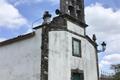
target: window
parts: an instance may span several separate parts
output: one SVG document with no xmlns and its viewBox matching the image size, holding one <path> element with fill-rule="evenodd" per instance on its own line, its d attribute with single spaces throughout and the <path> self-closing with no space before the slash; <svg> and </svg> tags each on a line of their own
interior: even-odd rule
<svg viewBox="0 0 120 80">
<path fill-rule="evenodd" d="M 68 6 L 69 11 L 68 9 L 69 14 L 73 17 L 75 17 L 75 10 L 73 6 Z"/>
<path fill-rule="evenodd" d="M 72 72 L 71 75 L 71 80 L 84 80 L 84 74 L 82 73 L 78 73 Z"/>
<path fill-rule="evenodd" d="M 77 39 L 73 38 L 72 39 L 72 50 L 73 56 L 76 56 L 81 57 L 81 41 Z"/>
<path fill-rule="evenodd" d="M 81 10 L 77 10 L 76 13 L 77 11 L 77 18 L 80 19 L 82 18 L 81 14 Z"/>
</svg>

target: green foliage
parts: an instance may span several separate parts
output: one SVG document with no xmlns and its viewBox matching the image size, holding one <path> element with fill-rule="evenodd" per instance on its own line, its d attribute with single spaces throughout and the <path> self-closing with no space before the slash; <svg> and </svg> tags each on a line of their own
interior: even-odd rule
<svg viewBox="0 0 120 80">
<path fill-rule="evenodd" d="M 114 73 L 116 73 L 120 72 L 120 64 L 115 64 L 117 65 L 112 65 L 111 68 L 112 69 L 116 72 Z"/>
<path fill-rule="evenodd" d="M 120 64 L 115 64 L 117 65 L 113 65 L 112 64 L 111 69 L 113 69 L 115 73 L 113 76 L 113 80 L 120 80 Z"/>
<path fill-rule="evenodd" d="M 120 72 L 118 73 L 117 73 L 113 76 L 113 80 L 120 80 Z"/>
</svg>

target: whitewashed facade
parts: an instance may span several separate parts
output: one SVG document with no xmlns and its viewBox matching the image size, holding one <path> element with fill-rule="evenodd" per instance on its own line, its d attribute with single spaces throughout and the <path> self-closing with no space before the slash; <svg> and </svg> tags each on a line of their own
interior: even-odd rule
<svg viewBox="0 0 120 80">
<path fill-rule="evenodd" d="M 95 47 L 86 39 L 77 35 L 74 34 L 67 31 L 50 31 L 49 34 L 49 55 L 48 64 L 49 62 L 48 69 L 48 80 L 71 80 L 71 71 L 74 70 L 78 69 L 83 71 L 84 73 L 84 80 L 97 80 L 98 76 L 97 77 L 96 51 Z M 0 46 L 0 79 L 5 80 L 29 80 L 40 80 L 40 75 L 41 67 L 40 69 L 41 61 L 41 51 L 42 29 L 40 28 L 35 31 L 35 36 L 9 44 L 4 45 Z M 82 41 L 81 42 L 82 57 L 76 57 L 72 55 L 72 39 L 73 37 Z M 84 36 L 84 30 L 79 26 L 69 21 L 67 21 L 67 28 L 70 30 L 72 30 L 77 33 Z M 77 29 L 72 29 L 74 27 Z"/>
<path fill-rule="evenodd" d="M 40 69 L 41 53 L 41 48 L 40 50 L 41 42 L 41 38 L 42 40 L 41 34 L 41 30 L 37 30 L 35 36 L 31 37 L 30 38 L 15 42 L 13 42 L 13 43 L 0 46 L 0 80 L 40 80 Z"/>
<path fill-rule="evenodd" d="M 81 71 L 82 70 L 84 74 L 84 80 L 98 80 L 98 76 L 97 73 L 98 75 L 96 60 L 96 50 L 94 46 L 87 40 L 84 38 L 71 33 L 66 31 L 53 31 L 49 32 L 49 51 L 50 49 L 49 54 L 49 80 L 71 80 L 71 71 L 73 70 L 77 70 L 77 69 Z M 82 57 L 77 57 L 72 55 L 72 38 L 75 38 L 81 40 Z M 68 21 L 67 24 L 70 25 L 66 27 L 69 27 L 67 28 L 74 31 L 75 32 L 76 32 L 81 35 L 84 35 L 84 30 L 79 26 Z M 76 30 L 71 28 L 74 27 L 76 28 Z"/>
<path fill-rule="evenodd" d="M 71 6 L 69 2 L 71 0 L 61 0 L 61 10 L 63 14 L 59 14 L 56 18 L 55 16 L 51 22 L 50 23 L 50 19 L 51 15 L 47 12 L 45 13 L 43 18 L 45 23 L 41 25 L 34 28 L 34 32 L 24 35 L 2 42 L 0 42 L 0 80 L 98 80 L 98 69 L 97 54 L 96 50 L 97 46 L 94 40 L 90 39 L 86 34 L 86 29 L 87 25 L 85 24 L 84 17 L 82 17 L 79 21 L 78 16 L 79 18 L 84 15 L 84 12 L 81 13 L 83 14 L 77 15 L 79 14 L 74 15 L 73 13 L 79 12 L 78 8 L 75 7 L 77 6 L 81 6 L 82 12 L 84 7 L 83 2 L 83 0 L 82 1 L 81 5 L 80 5 Z M 68 14 L 67 9 L 74 9 L 78 11 L 73 11 L 69 10 L 70 14 Z M 70 8 L 65 8 L 68 6 Z M 78 0 L 78 2 L 80 1 L 82 0 Z"/>
</svg>

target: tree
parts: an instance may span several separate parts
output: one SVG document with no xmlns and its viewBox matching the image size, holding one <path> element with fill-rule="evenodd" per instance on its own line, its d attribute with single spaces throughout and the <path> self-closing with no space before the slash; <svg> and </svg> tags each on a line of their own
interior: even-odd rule
<svg viewBox="0 0 120 80">
<path fill-rule="evenodd" d="M 116 73 L 120 72 L 120 64 L 115 64 L 117 65 L 112 65 L 111 68 L 112 69 L 116 72 L 114 73 Z"/>
<path fill-rule="evenodd" d="M 113 76 L 113 80 L 120 80 L 120 64 L 115 64 L 117 65 L 113 65 L 112 64 L 111 69 L 113 69 L 115 73 Z"/>
</svg>

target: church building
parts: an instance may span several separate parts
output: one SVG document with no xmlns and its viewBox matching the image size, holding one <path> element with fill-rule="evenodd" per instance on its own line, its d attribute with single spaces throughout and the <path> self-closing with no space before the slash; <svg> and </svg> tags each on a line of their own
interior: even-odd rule
<svg viewBox="0 0 120 80">
<path fill-rule="evenodd" d="M 43 18 L 44 22 L 40 25 L 33 28 L 33 32 L 23 35 L 1 42 L 0 43 L 0 80 L 98 80 L 99 76 L 98 69 L 97 46 L 96 42 L 86 35 L 86 29 L 88 25 L 85 23 L 84 6 L 84 0 L 60 0 L 60 10 L 56 10 L 56 14 L 58 15 L 51 20 L 51 15 L 47 10 L 43 16 Z"/>
</svg>

